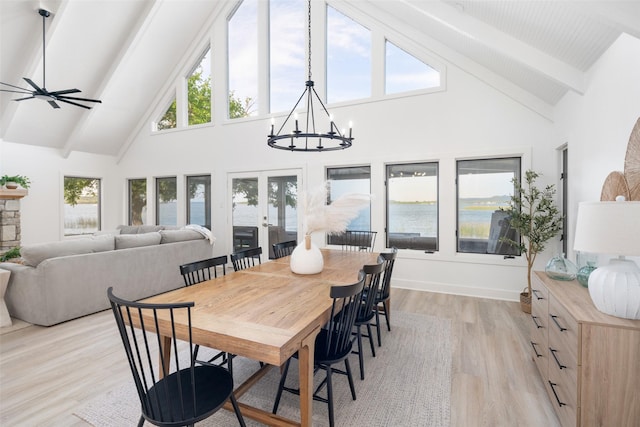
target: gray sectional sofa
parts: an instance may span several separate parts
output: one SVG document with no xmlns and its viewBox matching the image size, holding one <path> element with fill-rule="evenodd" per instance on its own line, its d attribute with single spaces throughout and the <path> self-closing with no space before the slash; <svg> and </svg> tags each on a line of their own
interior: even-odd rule
<svg viewBox="0 0 640 427">
<path fill-rule="evenodd" d="M 137 300 L 184 286 L 178 267 L 182 264 L 212 257 L 212 238 L 191 229 L 164 229 L 160 226 L 141 226 L 137 227 L 120 227 L 118 231 L 93 236 L 41 244 L 26 245 L 21 248 L 23 264 L 7 262 L 0 264 L 0 268 L 11 271 L 5 300 L 11 316 L 33 324 L 48 326 L 97 312 L 109 308 L 106 290 L 112 285 L 116 294 L 126 299 Z"/>
</svg>

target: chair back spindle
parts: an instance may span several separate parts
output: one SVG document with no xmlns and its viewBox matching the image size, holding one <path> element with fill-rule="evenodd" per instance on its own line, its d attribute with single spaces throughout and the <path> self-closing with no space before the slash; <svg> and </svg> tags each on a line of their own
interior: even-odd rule
<svg viewBox="0 0 640 427">
<path fill-rule="evenodd" d="M 239 271 L 245 269 L 261 264 L 262 247 L 255 247 L 235 252 L 231 256 L 231 260 L 235 271 Z"/>
<path fill-rule="evenodd" d="M 297 245 L 297 241 L 293 240 L 289 240 L 291 241 L 280 242 L 272 245 L 275 258 L 276 259 L 291 255 L 291 254 Z"/>
<path fill-rule="evenodd" d="M 217 278 L 219 274 L 223 276 L 226 274 L 226 265 L 228 261 L 227 255 L 225 255 L 186 264 L 180 266 L 180 272 L 187 287 L 201 282 Z"/>
</svg>

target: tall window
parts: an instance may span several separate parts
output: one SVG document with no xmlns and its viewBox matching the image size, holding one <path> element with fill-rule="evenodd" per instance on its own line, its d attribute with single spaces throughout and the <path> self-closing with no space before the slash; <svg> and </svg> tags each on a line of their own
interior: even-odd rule
<svg viewBox="0 0 640 427">
<path fill-rule="evenodd" d="M 101 190 L 101 179 L 95 178 L 64 176 L 64 236 L 91 234 L 100 230 L 101 224 L 100 210 Z"/>
<path fill-rule="evenodd" d="M 421 163 L 390 165 L 386 166 L 387 188 L 387 247 L 396 247 L 400 249 L 413 249 L 429 251 L 436 251 L 438 247 L 438 163 Z"/>
<path fill-rule="evenodd" d="M 307 8 L 306 2 L 298 0 L 270 0 L 270 38 L 270 112 L 280 112 L 290 110 L 300 96 L 304 88 L 303 84 L 307 79 L 307 70 L 305 37 L 308 19 L 306 13 Z"/>
<path fill-rule="evenodd" d="M 391 42 L 387 41 L 385 46 L 386 50 L 385 83 L 385 93 L 390 94 L 414 90 L 431 88 L 440 86 L 440 73 L 428 65 L 398 47 Z"/>
<path fill-rule="evenodd" d="M 371 97 L 371 55 L 372 49 L 371 32 L 366 28 L 331 7 L 327 5 L 327 102 L 330 103 Z"/>
<path fill-rule="evenodd" d="M 228 76 L 229 104 L 228 117 L 232 119 L 256 115 L 255 107 L 258 96 L 258 67 L 257 0 L 244 0 L 228 21 Z"/>
<path fill-rule="evenodd" d="M 200 176 L 190 176 L 186 177 L 187 193 L 189 201 L 187 205 L 187 223 L 201 225 L 211 230 L 211 175 L 202 175 Z"/>
<path fill-rule="evenodd" d="M 211 67 L 210 48 L 206 51 L 190 74 L 187 81 L 188 119 L 188 125 L 193 125 L 202 124 L 211 122 Z"/>
<path fill-rule="evenodd" d="M 359 167 L 351 167 L 331 168 L 327 169 L 327 178 L 329 182 L 328 202 L 331 202 L 344 194 L 351 193 L 359 193 L 370 194 L 371 190 L 370 175 L 370 166 L 361 166 Z M 371 208 L 368 206 L 359 211 L 359 215 L 348 224 L 347 230 L 367 231 L 371 231 Z M 328 243 L 332 244 L 334 236 L 328 236 Z"/>
<path fill-rule="evenodd" d="M 457 244 L 458 252 L 475 253 L 485 253 L 509 255 L 514 253 L 514 249 L 510 245 L 500 242 L 500 237 L 516 238 L 505 219 L 507 214 L 499 209 L 508 207 L 510 198 L 514 193 L 513 178 L 520 178 L 521 158 L 495 158 L 491 159 L 461 160 L 457 162 L 457 209 L 458 213 L 457 236 Z"/>
<path fill-rule="evenodd" d="M 163 178 L 156 178 L 156 225 L 177 225 L 177 181 L 176 177 L 165 177 Z"/>
<path fill-rule="evenodd" d="M 141 179 L 132 179 L 128 180 L 128 195 L 129 225 L 142 225 L 146 223 L 147 185 L 147 180 L 143 178 Z"/>
</svg>

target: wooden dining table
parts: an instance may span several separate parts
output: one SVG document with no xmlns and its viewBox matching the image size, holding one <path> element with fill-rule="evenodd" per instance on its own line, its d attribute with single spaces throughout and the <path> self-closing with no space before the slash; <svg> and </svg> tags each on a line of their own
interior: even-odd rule
<svg viewBox="0 0 640 427">
<path fill-rule="evenodd" d="M 192 327 L 192 339 L 194 343 L 263 362 L 265 366 L 236 388 L 234 392 L 237 400 L 271 368 L 281 366 L 297 351 L 299 360 L 300 410 L 300 422 L 287 419 L 264 410 L 239 402 L 242 414 L 267 425 L 276 426 L 312 426 L 314 347 L 315 339 L 321 328 L 329 319 L 332 302 L 329 293 L 331 286 L 351 284 L 357 281 L 359 271 L 363 265 L 377 263 L 378 252 L 354 252 L 323 249 L 324 267 L 321 273 L 310 275 L 293 274 L 289 266 L 290 257 L 281 258 L 191 286 L 182 288 L 143 300 L 150 303 L 195 302 L 191 317 Z M 175 322 L 180 339 L 188 340 L 188 320 L 176 318 Z M 169 356 L 170 338 L 164 338 L 165 355 Z"/>
</svg>

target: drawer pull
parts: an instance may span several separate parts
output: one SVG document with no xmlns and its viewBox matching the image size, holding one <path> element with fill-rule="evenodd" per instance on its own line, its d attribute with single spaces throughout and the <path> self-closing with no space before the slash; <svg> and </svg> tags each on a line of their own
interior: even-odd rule
<svg viewBox="0 0 640 427">
<path fill-rule="evenodd" d="M 536 319 L 540 318 L 537 316 L 533 316 L 533 315 L 531 316 L 533 321 L 535 325 L 538 329 L 541 328 L 545 327 L 544 326 L 539 324 L 536 320 Z"/>
<path fill-rule="evenodd" d="M 543 356 L 543 355 L 538 353 L 535 346 L 538 344 L 531 341 L 530 341 L 532 347 L 534 351 L 535 356 L 538 358 Z"/>
<path fill-rule="evenodd" d="M 549 379 L 548 383 L 550 384 L 551 388 L 559 406 L 559 407 L 566 406 L 566 404 L 560 401 L 560 400 L 555 389 L 556 383 L 552 383 Z"/>
<path fill-rule="evenodd" d="M 568 329 L 563 327 L 558 323 L 557 319 L 559 317 L 555 315 L 550 315 L 550 316 L 554 322 L 561 332 L 565 331 Z"/>
<path fill-rule="evenodd" d="M 532 292 L 534 295 L 538 300 L 542 300 L 545 299 L 545 298 L 538 295 L 539 293 L 540 292 L 536 289 L 532 289 Z"/>
<path fill-rule="evenodd" d="M 559 368 L 560 369 L 564 369 L 568 367 L 566 366 L 561 364 L 558 359 L 556 355 L 556 351 L 558 350 L 555 350 L 550 347 L 549 349 Z"/>
</svg>

